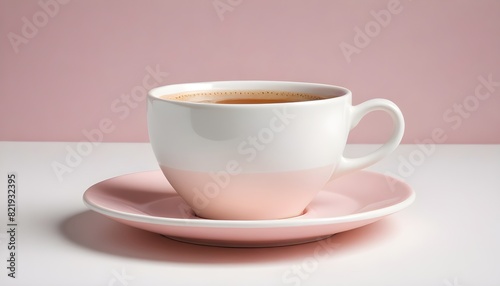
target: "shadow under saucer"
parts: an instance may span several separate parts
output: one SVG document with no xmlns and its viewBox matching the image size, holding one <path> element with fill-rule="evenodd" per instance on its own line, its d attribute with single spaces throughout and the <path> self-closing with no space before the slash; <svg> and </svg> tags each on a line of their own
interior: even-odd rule
<svg viewBox="0 0 500 286">
<path fill-rule="evenodd" d="M 314 242 L 290 246 L 262 248 L 234 248 L 197 245 L 173 240 L 159 234 L 127 226 L 92 211 L 84 211 L 67 218 L 60 223 L 59 228 L 65 238 L 79 246 L 96 251 L 129 258 L 182 263 L 217 263 L 222 264 L 245 263 L 257 263 L 293 260 L 311 256 L 320 249 L 334 256 L 340 257 L 348 253 L 362 251 L 367 248 L 373 247 L 378 243 L 390 237 L 398 230 L 398 219 L 389 216 L 377 222 L 349 231 L 338 233 L 328 238 Z"/>
</svg>

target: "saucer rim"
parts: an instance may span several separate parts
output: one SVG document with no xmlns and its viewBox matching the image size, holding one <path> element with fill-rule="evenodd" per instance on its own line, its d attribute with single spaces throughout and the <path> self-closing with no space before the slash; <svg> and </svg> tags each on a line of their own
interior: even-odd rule
<svg viewBox="0 0 500 286">
<path fill-rule="evenodd" d="M 259 220 L 220 220 L 184 218 L 176 218 L 158 217 L 149 215 L 137 214 L 111 209 L 98 205 L 89 198 L 90 191 L 97 185 L 106 181 L 120 177 L 143 173 L 149 173 L 162 172 L 158 170 L 142 171 L 119 175 L 111 178 L 105 179 L 90 186 L 85 192 L 83 196 L 84 204 L 90 209 L 111 218 L 136 222 L 169 226 L 182 227 L 224 228 L 264 228 L 308 226 L 337 224 L 355 222 L 381 218 L 399 211 L 411 205 L 415 200 L 416 196 L 415 192 L 406 182 L 388 175 L 376 172 L 364 170 L 357 171 L 356 173 L 365 173 L 369 175 L 383 176 L 391 178 L 391 181 L 395 181 L 402 185 L 397 188 L 406 192 L 405 197 L 400 201 L 391 205 L 373 210 L 358 213 L 335 217 L 307 218 L 295 217 L 283 219 Z"/>
</svg>

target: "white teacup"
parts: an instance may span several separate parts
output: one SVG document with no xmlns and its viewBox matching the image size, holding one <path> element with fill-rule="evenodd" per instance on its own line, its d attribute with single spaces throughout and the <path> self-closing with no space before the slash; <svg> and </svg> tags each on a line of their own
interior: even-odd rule
<svg viewBox="0 0 500 286">
<path fill-rule="evenodd" d="M 385 99 L 372 99 L 356 106 L 351 105 L 351 92 L 345 88 L 329 85 L 312 83 L 261 81 L 220 81 L 169 85 L 152 89 L 148 95 L 148 130 L 151 144 L 162 171 L 172 186 L 198 216 L 211 219 L 245 220 L 256 219 L 276 219 L 294 217 L 302 214 L 306 207 L 327 182 L 344 174 L 364 168 L 382 159 L 397 147 L 404 133 L 404 120 L 401 112 L 395 104 Z M 393 123 L 393 132 L 389 140 L 377 150 L 361 158 L 345 158 L 343 154 L 349 132 L 368 112 L 382 109 L 391 116 Z M 264 100 L 268 103 L 256 103 L 255 100 Z M 275 101 L 288 101 L 292 102 L 269 103 Z"/>
</svg>

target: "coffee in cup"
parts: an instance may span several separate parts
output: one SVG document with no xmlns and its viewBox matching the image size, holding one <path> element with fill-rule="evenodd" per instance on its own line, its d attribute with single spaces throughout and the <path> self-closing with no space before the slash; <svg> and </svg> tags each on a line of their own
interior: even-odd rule
<svg viewBox="0 0 500 286">
<path fill-rule="evenodd" d="M 189 102 L 206 103 L 231 104 L 258 104 L 296 102 L 325 99 L 323 97 L 311 95 L 312 94 L 280 91 L 266 90 L 250 90 L 246 91 L 230 90 L 223 90 L 221 91 L 206 91 L 188 92 L 170 95 L 166 95 L 159 97 L 168 100 L 176 100 Z"/>
</svg>

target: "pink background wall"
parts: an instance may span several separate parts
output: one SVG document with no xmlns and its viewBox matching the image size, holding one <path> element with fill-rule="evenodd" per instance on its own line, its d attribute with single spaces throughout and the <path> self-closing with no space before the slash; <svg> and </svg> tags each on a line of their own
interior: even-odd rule
<svg viewBox="0 0 500 286">
<path fill-rule="evenodd" d="M 103 120 L 113 127 L 98 140 L 142 142 L 147 141 L 144 89 L 152 86 L 195 81 L 250 79 L 306 81 L 340 85 L 352 89 L 355 104 L 376 97 L 388 98 L 399 105 L 406 117 L 407 128 L 403 143 L 413 143 L 429 138 L 436 132 L 440 133 L 441 143 L 500 143 L 500 0 L 461 1 L 457 0 L 423 1 L 400 0 L 354 1 L 309 1 L 287 0 L 278 1 L 224 0 L 133 1 L 129 0 L 26 0 L 22 1 L 0 0 L 0 140 L 53 141 L 86 141 Z M 351 143 L 378 143 L 388 137 L 390 121 L 382 115 L 375 114 L 368 117 L 350 137 Z M 342 48 L 350 47 L 351 55 L 344 54 Z"/>
</svg>

